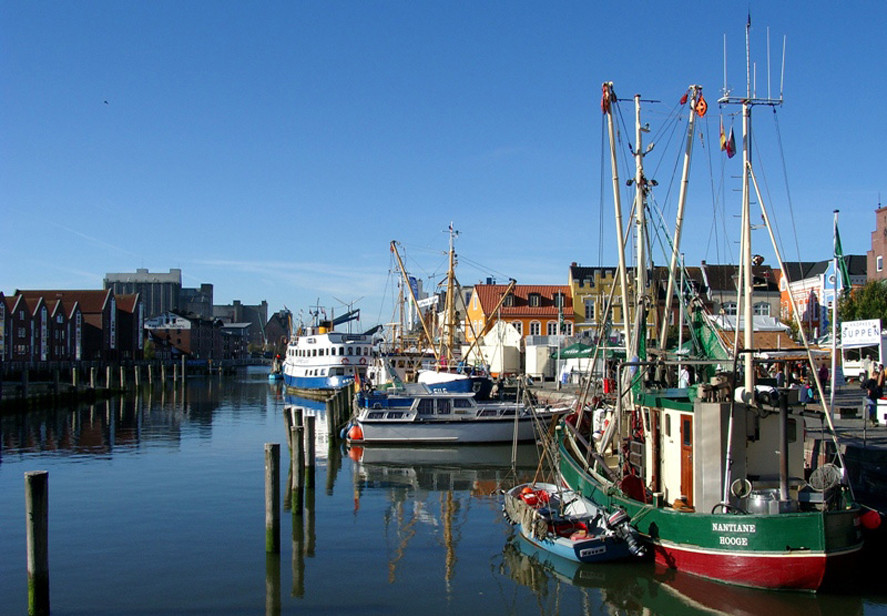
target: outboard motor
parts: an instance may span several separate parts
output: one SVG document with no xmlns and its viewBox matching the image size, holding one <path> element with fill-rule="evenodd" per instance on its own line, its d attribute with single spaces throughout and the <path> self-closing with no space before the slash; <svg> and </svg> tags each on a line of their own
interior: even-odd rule
<svg viewBox="0 0 887 616">
<path fill-rule="evenodd" d="M 627 513 L 622 509 L 616 509 L 607 519 L 607 525 L 619 538 L 626 542 L 631 554 L 637 557 L 641 557 L 645 555 L 646 549 L 637 538 L 636 531 L 630 525 L 630 519 Z"/>
</svg>

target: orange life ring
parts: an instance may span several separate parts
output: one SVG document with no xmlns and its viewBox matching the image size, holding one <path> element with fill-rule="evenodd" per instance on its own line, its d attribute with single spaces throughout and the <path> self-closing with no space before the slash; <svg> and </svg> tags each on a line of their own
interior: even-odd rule
<svg viewBox="0 0 887 616">
<path fill-rule="evenodd" d="M 362 357 L 360 360 L 360 364 L 362 365 L 366 365 L 367 361 L 365 357 Z"/>
<path fill-rule="evenodd" d="M 348 358 L 342 358 L 341 363 L 341 364 L 345 365 L 349 364 L 349 362 Z"/>
</svg>

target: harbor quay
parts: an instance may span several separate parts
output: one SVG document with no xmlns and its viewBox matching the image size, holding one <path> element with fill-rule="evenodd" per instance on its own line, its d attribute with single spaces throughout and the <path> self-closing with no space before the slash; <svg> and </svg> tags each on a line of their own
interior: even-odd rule
<svg viewBox="0 0 887 616">
<path fill-rule="evenodd" d="M 194 376 L 201 376 L 231 374 L 239 367 L 268 363 L 262 359 L 245 358 L 220 360 L 140 360 L 118 361 L 87 360 L 81 361 L 12 361 L 0 362 L 0 413 L 24 410 L 41 406 L 99 399 L 114 395 L 143 384 L 172 383 Z"/>
</svg>

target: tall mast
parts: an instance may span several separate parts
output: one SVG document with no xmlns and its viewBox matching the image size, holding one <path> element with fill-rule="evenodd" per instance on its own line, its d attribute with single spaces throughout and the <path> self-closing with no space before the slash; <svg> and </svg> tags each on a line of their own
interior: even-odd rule
<svg viewBox="0 0 887 616">
<path fill-rule="evenodd" d="M 612 105 L 616 100 L 612 82 L 605 82 L 602 86 L 603 93 L 601 102 L 602 110 L 607 117 L 610 146 L 612 176 L 619 263 L 619 273 L 622 307 L 622 317 L 625 349 L 628 353 L 630 346 L 630 330 L 628 321 L 629 309 L 627 279 L 625 257 L 625 245 L 620 194 L 620 186 L 616 153 L 614 124 L 612 112 Z"/>
<path fill-rule="evenodd" d="M 695 118 L 699 115 L 704 114 L 704 109 L 697 115 L 697 95 L 701 100 L 702 94 L 702 87 L 698 85 L 690 85 L 690 113 L 687 132 L 681 184 L 671 259 L 669 269 L 668 284 L 665 299 L 665 308 L 663 312 L 659 344 L 659 348 L 664 351 L 666 345 L 669 319 L 672 304 L 676 274 L 676 269 L 679 253 L 683 218 L 687 192 L 690 163 L 694 140 Z M 681 332 L 683 323 L 679 321 L 678 328 Z"/>
<path fill-rule="evenodd" d="M 643 134 L 650 130 L 641 124 L 640 105 L 641 101 L 640 94 L 635 94 L 636 141 L 634 151 L 636 167 L 634 182 L 635 186 L 635 206 L 636 246 L 635 299 L 636 304 L 635 323 L 629 357 L 634 357 L 638 354 L 641 342 L 646 336 L 646 327 L 641 318 L 645 310 L 646 290 L 647 286 L 646 253 L 646 232 L 645 209 L 647 193 L 647 181 L 644 174 L 643 165 L 643 157 L 652 149 L 653 143 L 645 151 L 643 145 Z"/>
<path fill-rule="evenodd" d="M 724 95 L 719 101 L 720 105 L 735 104 L 741 105 L 742 113 L 742 148 L 743 152 L 741 238 L 740 265 L 742 273 L 741 285 L 742 283 L 743 323 L 744 329 L 743 348 L 750 351 L 753 347 L 753 289 L 750 211 L 750 183 L 753 171 L 751 157 L 751 110 L 754 105 L 766 105 L 774 107 L 782 104 L 782 98 L 755 98 L 752 86 L 750 54 L 750 32 L 751 24 L 749 16 L 746 26 L 746 96 L 737 98 L 731 96 L 725 85 Z M 754 389 L 753 357 L 751 353 L 745 352 L 743 358 L 745 391 L 750 392 Z"/>
<path fill-rule="evenodd" d="M 459 232 L 454 230 L 452 221 L 449 227 L 449 257 L 445 307 L 445 331 L 440 340 L 440 345 L 438 356 L 447 360 L 448 366 L 452 364 L 454 357 L 453 350 L 456 326 L 455 321 L 455 295 L 454 291 L 455 277 L 454 273 L 455 267 L 455 257 L 454 240 Z"/>
<path fill-rule="evenodd" d="M 390 244 L 390 250 L 395 256 L 405 284 L 409 290 L 411 300 L 416 309 L 425 334 L 436 360 L 439 358 L 433 344 L 433 340 L 423 317 L 422 319 L 421 309 L 412 287 L 409 284 L 409 278 L 402 261 L 396 246 L 396 241 L 392 240 Z"/>
</svg>

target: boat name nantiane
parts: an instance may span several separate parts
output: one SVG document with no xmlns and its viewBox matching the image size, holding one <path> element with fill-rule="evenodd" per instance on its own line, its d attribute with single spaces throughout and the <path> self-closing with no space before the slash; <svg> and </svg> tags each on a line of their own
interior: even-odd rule
<svg viewBox="0 0 887 616">
<path fill-rule="evenodd" d="M 756 531 L 755 524 L 726 523 L 712 522 L 712 530 L 716 532 L 730 532 L 754 534 Z"/>
</svg>

